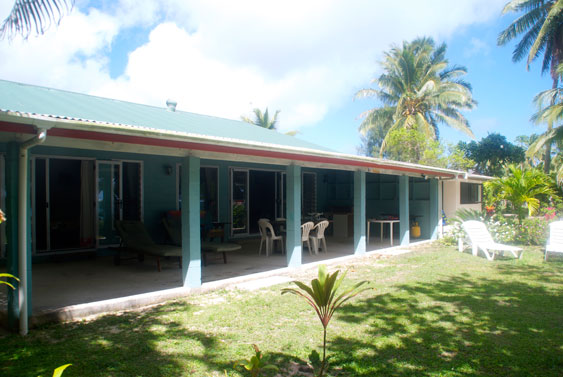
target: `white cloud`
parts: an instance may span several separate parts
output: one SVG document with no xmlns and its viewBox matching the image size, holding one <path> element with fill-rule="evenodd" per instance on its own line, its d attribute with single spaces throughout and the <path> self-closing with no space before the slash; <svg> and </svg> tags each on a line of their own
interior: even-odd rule
<svg viewBox="0 0 563 377">
<path fill-rule="evenodd" d="M 369 84 L 369 80 L 377 74 L 376 62 L 390 45 L 427 34 L 443 41 L 461 27 L 497 17 L 505 0 L 443 0 L 388 2 L 362 0 L 344 1 L 316 0 L 258 1 L 202 0 L 190 2 L 179 0 L 122 0 L 118 3 L 108 2 L 100 9 L 76 10 L 65 18 L 58 29 L 26 42 L 0 42 L 0 78 L 27 82 L 86 92 L 160 106 L 170 97 L 177 99 L 179 109 L 237 119 L 255 107 L 281 110 L 281 130 L 294 129 L 321 121 L 330 109 L 350 100 L 356 90 Z M 124 74 L 116 79 L 109 78 L 107 51 L 118 34 L 129 27 L 145 27 L 151 30 L 149 42 L 132 50 Z"/>
<path fill-rule="evenodd" d="M 470 41 L 468 46 L 464 49 L 464 56 L 467 58 L 472 57 L 478 55 L 488 55 L 490 51 L 491 47 L 484 41 L 478 38 L 472 37 Z"/>
<path fill-rule="evenodd" d="M 32 35 L 26 42 L 16 37 L 13 41 L 4 40 L 0 41 L 0 71 L 3 79 L 80 91 L 90 91 L 98 82 L 108 80 L 107 69 L 107 58 L 103 53 L 119 30 L 115 19 L 93 9 L 88 15 L 76 11 L 70 16 L 64 18 L 58 28 L 53 28 L 44 35 L 36 37 Z"/>
</svg>

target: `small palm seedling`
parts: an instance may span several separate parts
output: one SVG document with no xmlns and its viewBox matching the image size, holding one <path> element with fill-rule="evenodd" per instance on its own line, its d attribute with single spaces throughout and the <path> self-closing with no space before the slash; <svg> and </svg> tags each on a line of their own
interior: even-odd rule
<svg viewBox="0 0 563 377">
<path fill-rule="evenodd" d="M 62 376 L 64 370 L 72 364 L 66 364 L 59 367 L 54 370 L 53 377 L 58 377 Z"/>
<path fill-rule="evenodd" d="M 256 377 L 260 375 L 260 372 L 267 370 L 277 370 L 278 368 L 273 365 L 267 365 L 262 358 L 262 353 L 259 349 L 257 345 L 253 344 L 253 347 L 255 351 L 255 355 L 252 356 L 249 360 L 245 360 L 237 361 L 234 365 L 234 367 L 241 366 L 245 369 L 250 372 L 252 377 Z"/>
<path fill-rule="evenodd" d="M 338 270 L 332 274 L 327 273 L 327 269 L 325 265 L 320 265 L 318 271 L 318 278 L 312 280 L 310 286 L 298 281 L 292 282 L 299 288 L 286 288 L 282 289 L 282 294 L 289 293 L 295 294 L 304 298 L 315 311 L 323 326 L 323 357 L 318 377 L 322 377 L 327 368 L 326 349 L 327 327 L 336 309 L 340 307 L 346 302 L 368 288 L 367 287 L 361 288 L 368 281 L 361 281 L 338 295 L 338 290 L 347 273 L 343 273 L 339 279 L 338 276 L 341 271 Z"/>
<path fill-rule="evenodd" d="M 14 279 L 19 282 L 19 279 L 13 275 L 8 273 L 0 273 L 0 278 L 10 278 Z M 15 286 L 9 282 L 8 281 L 0 280 L 0 285 L 3 284 L 8 286 L 12 289 L 15 290 Z M 6 219 L 4 212 L 1 210 L 0 211 L 0 224 L 7 220 Z"/>
<path fill-rule="evenodd" d="M 0 273 L 0 278 L 11 278 L 17 280 L 15 281 L 19 281 L 19 279 L 13 275 L 6 273 Z M 14 285 L 7 281 L 1 280 L 0 279 L 0 284 L 3 284 L 8 286 L 12 289 L 15 290 L 15 289 Z"/>
</svg>

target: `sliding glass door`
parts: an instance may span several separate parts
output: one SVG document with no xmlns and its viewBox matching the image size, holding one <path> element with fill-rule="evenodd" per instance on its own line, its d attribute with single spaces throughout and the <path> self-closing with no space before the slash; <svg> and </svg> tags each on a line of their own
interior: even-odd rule
<svg viewBox="0 0 563 377">
<path fill-rule="evenodd" d="M 119 244 L 119 239 L 115 227 L 115 220 L 142 220 L 142 167 L 140 162 L 118 161 L 97 161 L 97 186 L 96 190 L 97 200 L 97 236 L 98 246 L 101 247 Z"/>
<path fill-rule="evenodd" d="M 33 191 L 32 195 L 33 217 L 33 250 L 41 252 L 74 249 L 92 248 L 95 246 L 94 207 L 94 162 L 89 160 L 66 158 L 44 158 L 38 157 L 33 160 Z"/>
<path fill-rule="evenodd" d="M 97 214 L 97 234 L 98 246 L 105 246 L 119 244 L 119 239 L 115 230 L 115 221 L 122 218 L 121 164 L 117 162 L 97 162 Z"/>
<path fill-rule="evenodd" d="M 234 235 L 249 234 L 248 220 L 249 182 L 249 170 L 243 170 L 231 169 L 231 210 L 232 234 Z"/>
<path fill-rule="evenodd" d="M 285 217 L 286 196 L 285 189 L 285 173 L 270 170 L 256 169 L 241 169 L 233 168 L 230 170 L 231 178 L 231 211 L 232 235 L 239 235 L 256 234 L 259 232 L 258 225 L 259 218 L 267 218 L 273 221 L 277 218 L 281 218 Z"/>
</svg>

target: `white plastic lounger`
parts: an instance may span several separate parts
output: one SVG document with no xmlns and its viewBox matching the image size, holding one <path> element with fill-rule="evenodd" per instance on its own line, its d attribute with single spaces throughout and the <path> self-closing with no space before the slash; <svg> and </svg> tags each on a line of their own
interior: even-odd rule
<svg viewBox="0 0 563 377">
<path fill-rule="evenodd" d="M 563 255 L 563 221 L 557 221 L 549 224 L 550 230 L 549 238 L 546 246 L 545 253 L 545 261 L 547 261 L 548 253 L 552 253 L 559 254 Z"/>
<path fill-rule="evenodd" d="M 511 253 L 516 258 L 521 259 L 524 251 L 518 247 L 498 243 L 494 241 L 484 223 L 476 220 L 471 220 L 462 223 L 462 227 L 468 236 L 472 249 L 472 254 L 476 256 L 479 249 L 482 250 L 486 258 L 490 261 L 494 260 L 495 252 L 501 252 L 502 256 L 507 251 Z M 460 238 L 460 252 L 462 249 L 462 242 Z"/>
</svg>

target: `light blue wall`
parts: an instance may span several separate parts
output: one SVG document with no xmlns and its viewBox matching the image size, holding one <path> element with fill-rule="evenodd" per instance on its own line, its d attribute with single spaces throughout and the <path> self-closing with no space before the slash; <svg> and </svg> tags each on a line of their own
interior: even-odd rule
<svg viewBox="0 0 563 377">
<path fill-rule="evenodd" d="M 164 166 L 170 166 L 175 167 L 176 163 L 180 163 L 182 159 L 173 157 L 139 154 L 114 152 L 45 147 L 37 146 L 32 151 L 31 156 L 68 157 L 93 158 L 97 160 L 128 160 L 141 161 L 143 164 L 143 198 L 144 222 L 156 242 L 164 242 L 166 238 L 164 230 L 161 224 L 162 215 L 167 211 L 176 209 L 176 173 L 168 175 Z"/>
<path fill-rule="evenodd" d="M 416 216 L 416 221 L 418 222 L 421 229 L 421 237 L 418 239 L 428 239 L 431 237 L 430 220 L 430 180 L 421 178 L 415 178 L 411 177 L 409 180 L 409 202 L 410 216 Z M 413 238 L 411 233 L 411 242 L 416 239 Z"/>
<path fill-rule="evenodd" d="M 144 178 L 143 182 L 144 212 L 144 221 L 156 242 L 166 242 L 166 236 L 160 219 L 166 211 L 177 209 L 177 173 L 168 174 L 165 167 L 171 166 L 175 172 L 176 166 L 182 162 L 181 158 L 175 157 L 104 151 L 83 150 L 68 148 L 37 146 L 32 150 L 31 156 L 71 157 L 92 158 L 99 160 L 127 160 L 142 161 Z M 302 168 L 302 172 L 315 172 L 317 177 L 317 210 L 324 213 L 343 212 L 352 212 L 354 205 L 354 172 L 325 169 Z M 366 218 L 372 218 L 384 215 L 399 215 L 398 184 L 398 177 L 391 175 L 366 173 Z M 256 169 L 278 171 L 285 171 L 285 166 L 277 165 L 201 159 L 201 166 L 217 167 L 219 172 L 219 219 L 223 222 L 230 222 L 230 210 L 229 203 L 230 193 L 229 168 Z M 409 178 L 409 206 L 411 215 L 420 215 L 419 221 L 423 238 L 428 238 L 432 235 L 429 224 L 430 188 L 428 180 Z M 5 144 L 0 144 L 0 151 L 7 149 Z M 226 228 L 226 235 L 230 235 L 230 230 Z"/>
<path fill-rule="evenodd" d="M 390 215 L 399 216 L 398 186 L 398 177 L 390 175 L 368 173 L 366 179 L 366 214 L 367 218 L 375 218 L 386 215 Z"/>
</svg>

